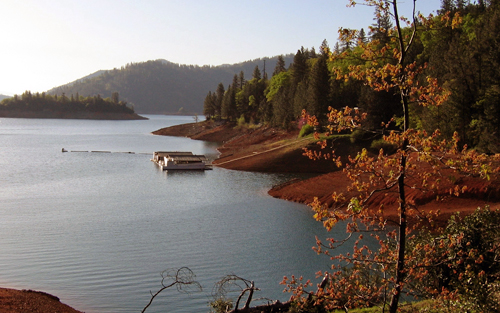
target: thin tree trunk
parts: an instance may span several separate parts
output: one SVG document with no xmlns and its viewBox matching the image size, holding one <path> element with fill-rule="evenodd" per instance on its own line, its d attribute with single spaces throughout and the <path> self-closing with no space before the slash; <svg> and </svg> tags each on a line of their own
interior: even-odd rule
<svg viewBox="0 0 500 313">
<path fill-rule="evenodd" d="M 396 313 L 398 308 L 405 272 L 405 264 L 406 232 L 407 224 L 406 209 L 405 178 L 407 158 L 406 152 L 408 148 L 409 142 L 406 132 L 410 126 L 409 108 L 407 91 L 404 86 L 400 91 L 400 92 L 403 109 L 404 125 L 403 124 L 404 137 L 401 149 L 401 154 L 402 152 L 400 163 L 401 172 L 398 178 L 399 206 L 399 213 L 400 217 L 399 226 L 398 251 L 396 271 L 396 279 L 389 309 L 389 313 Z M 415 33 L 415 28 L 412 37 L 406 47 L 405 45 L 399 20 L 399 17 L 397 7 L 397 0 L 393 0 L 393 8 L 400 49 L 400 57 L 398 61 L 399 65 L 402 67 L 401 74 L 401 81 L 404 82 L 405 75 L 404 66 L 407 48 L 412 44 Z M 414 11 L 415 9 L 415 0 L 414 1 Z"/>
<path fill-rule="evenodd" d="M 390 313 L 396 313 L 398 308 L 399 301 L 402 289 L 402 284 L 404 279 L 405 259 L 406 233 L 407 222 L 406 219 L 406 202 L 404 184 L 405 178 L 406 156 L 403 152 L 400 163 L 402 171 L 398 179 L 398 185 L 400 201 L 400 214 L 399 231 L 398 252 L 396 272 L 396 280 L 390 305 L 389 310 Z M 407 145 L 407 139 L 404 140 L 404 145 Z"/>
</svg>

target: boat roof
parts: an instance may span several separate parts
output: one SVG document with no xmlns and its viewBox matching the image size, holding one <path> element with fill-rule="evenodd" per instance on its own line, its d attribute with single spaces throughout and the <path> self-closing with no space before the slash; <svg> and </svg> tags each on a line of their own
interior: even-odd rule
<svg viewBox="0 0 500 313">
<path fill-rule="evenodd" d="M 193 153 L 191 152 L 173 151 L 158 151 L 153 153 L 156 155 L 163 156 L 182 156 L 193 155 Z"/>
<path fill-rule="evenodd" d="M 156 151 L 158 152 L 154 152 L 154 154 L 159 156 L 160 157 L 167 157 L 172 158 L 178 161 L 192 161 L 190 162 L 199 161 L 205 161 L 207 160 L 206 156 L 202 155 L 195 155 L 191 152 L 182 152 L 176 151 L 172 152 L 166 151 Z"/>
<path fill-rule="evenodd" d="M 193 155 L 191 156 L 169 156 L 173 159 L 177 161 L 189 162 L 193 162 L 206 161 L 206 157 L 203 155 Z"/>
</svg>

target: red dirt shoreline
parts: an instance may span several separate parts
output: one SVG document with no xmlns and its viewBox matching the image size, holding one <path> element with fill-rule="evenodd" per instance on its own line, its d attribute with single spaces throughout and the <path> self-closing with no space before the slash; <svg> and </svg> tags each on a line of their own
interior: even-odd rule
<svg viewBox="0 0 500 313">
<path fill-rule="evenodd" d="M 5 313 L 24 313 L 28 312 L 33 313 L 45 313 L 49 312 L 60 313 L 83 313 L 80 311 L 76 310 L 65 304 L 60 302 L 59 298 L 43 292 L 30 290 L 20 290 L 5 288 L 0 288 L 0 312 Z"/>
<path fill-rule="evenodd" d="M 208 121 L 174 126 L 153 132 L 158 135 L 183 136 L 201 140 L 220 142 L 220 157 L 212 164 L 228 169 L 248 171 L 294 173 L 313 173 L 318 175 L 305 180 L 288 182 L 280 186 L 275 186 L 268 192 L 271 196 L 285 200 L 308 204 L 318 197 L 321 202 L 331 206 L 333 192 L 346 192 L 346 187 L 350 182 L 342 171 L 337 168 L 331 160 L 312 161 L 303 155 L 302 147 L 315 148 L 314 140 L 308 141 L 297 139 L 299 131 L 287 132 L 267 127 L 262 127 L 254 129 L 235 129 L 234 125 Z M 479 207 L 488 206 L 493 209 L 500 209 L 500 182 L 496 180 L 490 181 L 478 178 L 468 177 L 456 177 L 468 187 L 467 191 L 458 198 L 449 195 L 449 188 L 454 187 L 451 182 L 442 184 L 441 189 L 430 196 L 426 194 L 420 194 L 414 190 L 409 191 L 411 197 L 418 205 L 420 209 L 434 212 L 439 210 L 442 214 L 439 223 L 445 224 L 450 215 L 456 212 L 467 214 L 472 212 Z M 372 209 L 377 209 L 381 203 L 385 204 L 384 214 L 391 218 L 397 215 L 397 205 L 391 205 L 399 201 L 394 193 L 382 193 L 374 197 L 370 204 Z M 340 139 L 335 145 L 337 149 L 336 153 L 342 156 L 353 155 L 364 146 L 354 145 L 348 139 L 344 140 Z M 441 201 L 435 200 L 438 195 Z"/>
</svg>

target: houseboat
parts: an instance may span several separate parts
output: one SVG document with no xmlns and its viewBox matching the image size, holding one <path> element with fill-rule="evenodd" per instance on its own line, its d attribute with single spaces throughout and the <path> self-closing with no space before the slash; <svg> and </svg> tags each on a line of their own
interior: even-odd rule
<svg viewBox="0 0 500 313">
<path fill-rule="evenodd" d="M 153 157 L 152 161 L 156 163 L 162 170 L 207 170 L 212 168 L 207 159 L 204 155 L 195 155 L 191 152 L 176 152 L 158 151 L 153 153 Z"/>
</svg>

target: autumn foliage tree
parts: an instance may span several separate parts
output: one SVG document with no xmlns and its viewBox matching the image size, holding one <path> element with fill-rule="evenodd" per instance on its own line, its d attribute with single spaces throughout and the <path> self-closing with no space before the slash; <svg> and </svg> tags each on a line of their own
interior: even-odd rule
<svg viewBox="0 0 500 313">
<path fill-rule="evenodd" d="M 384 126 L 398 124 L 398 129 L 384 132 L 384 141 L 398 147 L 396 153 L 388 155 L 381 149 L 378 155 L 370 155 L 366 149 L 344 163 L 334 152 L 322 153 L 306 151 L 310 158 L 330 158 L 335 160 L 352 182 L 345 193 L 333 193 L 334 206 L 328 207 L 316 199 L 311 205 L 315 212 L 315 218 L 322 221 L 328 231 L 335 226 L 346 225 L 347 238 L 331 238 L 326 242 L 318 241 L 317 252 L 330 255 L 334 262 L 331 273 L 318 273 L 328 279 L 315 292 L 306 291 L 309 284 L 294 278 L 284 280 L 300 307 L 305 308 L 311 305 L 324 307 L 328 310 L 380 305 L 383 311 L 397 312 L 402 295 L 420 296 L 424 294 L 428 297 L 457 299 L 459 290 L 445 286 L 433 287 L 425 286 L 425 293 L 415 282 L 422 281 L 437 263 L 434 245 L 422 245 L 414 244 L 417 232 L 423 225 L 431 225 L 439 212 L 429 212 L 420 210 L 410 191 L 437 198 L 441 187 L 447 179 L 455 179 L 460 172 L 487 178 L 499 172 L 493 163 L 498 161 L 498 156 L 487 156 L 459 146 L 459 136 L 455 133 L 452 138 L 444 138 L 438 129 L 431 133 L 410 127 L 412 115 L 410 109 L 418 106 L 422 108 L 439 107 L 449 98 L 449 92 L 441 87 L 438 80 L 428 75 L 427 64 L 416 62 L 413 51 L 420 30 L 432 26 L 433 18 L 425 18 L 415 13 L 415 0 L 412 19 L 399 16 L 397 0 L 365 0 L 364 4 L 375 7 L 378 17 L 392 18 L 394 27 L 371 29 L 371 33 L 384 34 L 366 42 L 360 42 L 357 50 L 346 50 L 342 53 L 332 55 L 333 59 L 357 59 L 346 68 L 334 68 L 337 80 L 359 80 L 376 92 L 393 92 L 400 98 L 401 117 Z M 342 109 L 331 109 L 328 118 L 329 123 L 327 135 L 337 132 L 351 131 L 360 127 L 366 116 L 357 110 L 346 107 Z M 349 242 L 355 237 L 353 252 L 335 255 L 335 249 Z M 374 206 L 372 202 L 391 194 L 397 194 L 397 201 Z M 354 40 L 358 35 L 356 31 L 340 29 L 340 36 L 347 41 Z M 466 186 L 457 181 L 449 192 L 453 195 L 458 195 L 466 190 Z M 459 22 L 459 15 L 442 15 L 446 23 L 455 24 Z M 314 127 L 319 123 L 316 117 L 310 117 L 304 113 Z M 366 243 L 363 236 L 369 236 L 376 245 Z M 317 134 L 320 144 L 326 148 L 326 142 Z M 443 241 L 443 245 L 455 245 L 456 243 Z M 475 255 L 476 261 L 481 263 L 481 256 Z M 356 6 L 355 2 L 351 0 L 349 5 Z"/>
</svg>

